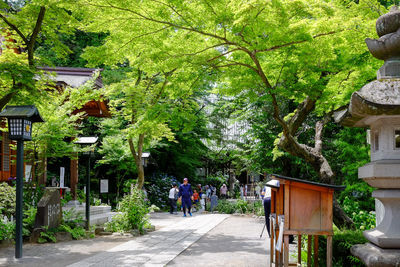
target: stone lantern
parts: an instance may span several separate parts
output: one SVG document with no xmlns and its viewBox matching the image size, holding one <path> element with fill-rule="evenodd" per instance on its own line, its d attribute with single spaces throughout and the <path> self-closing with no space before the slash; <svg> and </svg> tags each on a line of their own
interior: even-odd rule
<svg viewBox="0 0 400 267">
<path fill-rule="evenodd" d="M 377 79 L 367 84 L 352 95 L 348 109 L 340 111 L 335 114 L 335 120 L 340 122 L 343 126 L 370 128 L 371 138 L 371 162 L 359 168 L 357 175 L 371 186 L 378 189 L 373 192 L 372 196 L 379 200 L 381 204 L 377 205 L 377 228 L 370 230 L 364 231 L 364 235 L 370 243 L 362 245 L 356 245 L 351 248 L 352 254 L 359 258 L 368 266 L 400 266 L 400 260 L 400 12 L 395 6 L 390 12 L 377 19 L 376 29 L 379 36 L 379 40 L 366 39 L 367 46 L 374 57 L 385 61 L 384 65 L 378 70 Z"/>
</svg>

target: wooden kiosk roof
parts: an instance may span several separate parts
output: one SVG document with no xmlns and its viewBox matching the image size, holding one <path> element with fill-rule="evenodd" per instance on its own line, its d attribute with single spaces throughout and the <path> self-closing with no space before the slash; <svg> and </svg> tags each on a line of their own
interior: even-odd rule
<svg viewBox="0 0 400 267">
<path fill-rule="evenodd" d="M 289 177 L 276 174 L 272 174 L 272 179 L 275 177 L 279 179 L 280 179 L 297 182 L 311 185 L 318 186 L 319 186 L 336 190 L 344 190 L 346 186 L 328 184 L 310 181 L 297 178 Z M 267 186 L 274 187 L 276 188 L 276 186 L 267 184 Z"/>
</svg>

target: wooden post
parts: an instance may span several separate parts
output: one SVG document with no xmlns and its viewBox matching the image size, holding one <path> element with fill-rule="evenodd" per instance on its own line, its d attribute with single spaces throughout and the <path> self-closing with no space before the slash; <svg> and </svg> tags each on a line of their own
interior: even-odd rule
<svg viewBox="0 0 400 267">
<path fill-rule="evenodd" d="M 271 233 L 270 242 L 270 266 L 272 267 L 274 254 L 274 235 L 275 231 L 273 225 L 272 219 L 270 219 L 270 235 Z"/>
<path fill-rule="evenodd" d="M 318 235 L 314 235 L 314 256 L 313 254 L 314 262 L 314 267 L 318 267 L 318 253 L 319 243 L 319 239 Z"/>
<path fill-rule="evenodd" d="M 312 252 L 311 249 L 312 235 L 308 235 L 307 252 L 307 267 L 311 267 L 311 256 Z"/>
<path fill-rule="evenodd" d="M 298 262 L 297 260 L 298 266 L 301 266 L 301 257 L 302 241 L 302 236 L 300 235 L 298 235 Z"/>
<path fill-rule="evenodd" d="M 284 252 L 283 250 L 284 254 L 284 267 L 289 267 L 289 235 L 284 235 Z"/>
<path fill-rule="evenodd" d="M 332 237 L 333 236 L 329 235 L 327 237 L 327 267 L 332 267 Z"/>
<path fill-rule="evenodd" d="M 78 162 L 77 155 L 74 156 L 76 156 L 76 160 L 75 158 L 71 158 L 70 163 L 70 183 L 72 199 L 75 200 L 77 199 L 77 193 L 78 175 Z"/>
</svg>

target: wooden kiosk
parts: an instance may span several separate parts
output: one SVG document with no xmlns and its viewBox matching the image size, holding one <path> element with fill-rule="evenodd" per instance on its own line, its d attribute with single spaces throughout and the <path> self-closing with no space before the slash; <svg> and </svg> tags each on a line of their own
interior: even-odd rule
<svg viewBox="0 0 400 267">
<path fill-rule="evenodd" d="M 271 235 L 270 258 L 270 265 L 281 266 L 301 266 L 301 239 L 302 235 L 308 235 L 308 253 L 307 266 L 311 266 L 311 253 L 312 237 L 314 237 L 314 266 L 318 266 L 318 235 L 327 235 L 327 267 L 332 267 L 332 255 L 333 217 L 332 213 L 333 207 L 333 196 L 334 190 L 342 190 L 346 187 L 319 183 L 273 174 L 272 179 L 280 182 L 273 185 L 269 185 L 271 188 L 271 218 L 270 223 Z M 289 235 L 297 235 L 299 240 L 298 245 L 298 263 L 289 263 Z"/>
</svg>

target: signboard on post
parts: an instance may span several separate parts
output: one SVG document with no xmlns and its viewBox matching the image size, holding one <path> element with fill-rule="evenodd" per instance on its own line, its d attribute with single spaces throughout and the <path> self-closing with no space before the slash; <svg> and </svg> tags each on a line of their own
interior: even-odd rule
<svg viewBox="0 0 400 267">
<path fill-rule="evenodd" d="M 60 167 L 60 187 L 63 188 L 64 186 L 65 169 L 64 167 Z"/>
<path fill-rule="evenodd" d="M 25 181 L 28 182 L 29 182 L 30 178 L 31 180 L 31 175 L 32 165 L 25 165 Z"/>
<path fill-rule="evenodd" d="M 108 190 L 108 181 L 110 180 L 106 179 L 101 179 L 100 182 L 100 193 L 109 193 Z"/>
</svg>

